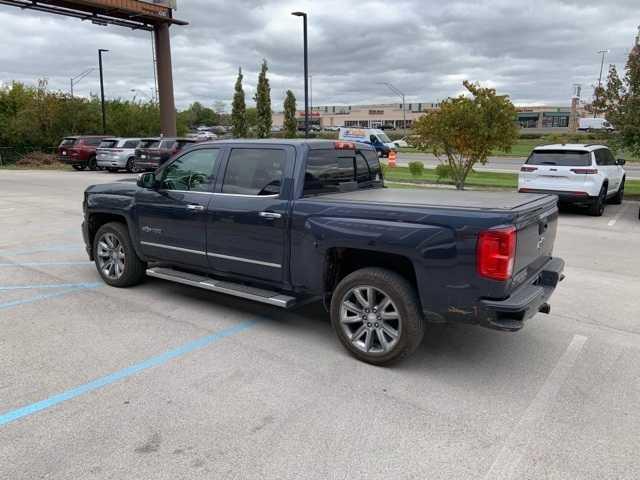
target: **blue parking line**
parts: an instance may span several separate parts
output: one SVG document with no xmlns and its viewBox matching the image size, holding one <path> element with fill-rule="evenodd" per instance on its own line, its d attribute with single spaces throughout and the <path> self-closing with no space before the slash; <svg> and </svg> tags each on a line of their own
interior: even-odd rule
<svg viewBox="0 0 640 480">
<path fill-rule="evenodd" d="M 96 288 L 102 284 L 96 282 L 90 283 L 85 282 L 83 283 L 72 283 L 50 284 L 40 284 L 20 285 L 4 286 L 0 286 L 0 291 L 14 290 L 37 289 L 44 289 L 67 288 Z"/>
<path fill-rule="evenodd" d="M 92 381 L 37 402 L 12 410 L 0 415 L 0 427 L 19 419 L 53 407 L 61 403 L 127 378 L 140 372 L 163 364 L 173 359 L 203 348 L 225 338 L 247 330 L 256 324 L 256 320 L 243 322 L 239 324 L 193 341 L 175 349 L 171 350 Z"/>
<path fill-rule="evenodd" d="M 82 286 L 71 288 L 57 292 L 46 294 L 39 295 L 25 299 L 16 300 L 2 303 L 0 303 L 0 310 L 6 309 L 17 306 L 22 305 L 34 303 L 42 300 L 59 297 L 72 293 L 83 290 L 96 288 L 102 284 L 87 284 L 84 286 Z"/>
<path fill-rule="evenodd" d="M 95 262 L 87 261 L 63 261 L 61 262 L 33 262 L 11 263 L 0 263 L 0 268 L 5 267 L 18 267 L 41 266 L 62 266 L 85 265 L 93 265 Z"/>
<path fill-rule="evenodd" d="M 4 257 L 9 256 L 13 256 L 26 255 L 34 253 L 46 252 L 65 251 L 74 251 L 85 247 L 85 244 L 65 244 L 61 245 L 51 245 L 39 247 L 35 247 L 30 249 L 19 250 L 9 251 L 4 251 L 0 250 L 0 256 Z"/>
</svg>

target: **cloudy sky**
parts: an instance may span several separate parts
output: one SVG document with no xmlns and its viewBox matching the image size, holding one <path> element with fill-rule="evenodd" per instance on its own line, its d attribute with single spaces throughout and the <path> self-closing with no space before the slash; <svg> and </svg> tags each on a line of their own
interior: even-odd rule
<svg viewBox="0 0 640 480">
<path fill-rule="evenodd" d="M 523 1 L 504 0 L 468 1 L 415 0 L 371 1 L 365 0 L 341 1 L 179 0 L 176 17 L 191 22 L 187 27 L 172 27 L 172 47 L 176 103 L 180 109 L 197 100 L 209 106 L 220 100 L 229 106 L 238 66 L 243 67 L 247 97 L 252 96 L 261 59 L 268 59 L 274 109 L 279 110 L 285 90 L 291 88 L 302 101 L 302 20 L 289 14 L 299 9 L 309 13 L 309 43 L 314 105 L 396 102 L 396 98 L 380 82 L 390 82 L 406 93 L 408 101 L 432 102 L 459 93 L 463 79 L 477 81 L 510 95 L 517 104 L 567 105 L 575 82 L 583 85 L 583 98 L 589 97 L 601 67 L 598 49 L 611 49 L 606 61 L 622 67 L 635 36 L 640 19 L 637 0 Z M 69 78 L 97 64 L 97 48 L 110 49 L 104 58 L 107 97 L 131 98 L 134 94 L 141 98 L 150 95 L 154 84 L 150 34 L 113 26 L 101 27 L 75 19 L 31 12 L 0 4 L 0 82 L 19 80 L 30 84 L 45 76 L 53 89 L 69 90 Z M 99 91 L 96 71 L 74 88 L 79 96 Z"/>
</svg>

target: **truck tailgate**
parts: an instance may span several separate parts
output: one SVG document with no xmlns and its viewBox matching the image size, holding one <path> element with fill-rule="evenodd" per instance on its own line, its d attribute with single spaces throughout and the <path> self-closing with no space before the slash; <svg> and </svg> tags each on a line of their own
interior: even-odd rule
<svg viewBox="0 0 640 480">
<path fill-rule="evenodd" d="M 514 222 L 517 230 L 516 254 L 514 268 L 513 283 L 515 287 L 525 281 L 538 271 L 550 258 L 552 254 L 557 231 L 558 214 L 557 199 L 552 196 L 544 196 L 538 201 L 521 207 L 518 211 Z"/>
</svg>

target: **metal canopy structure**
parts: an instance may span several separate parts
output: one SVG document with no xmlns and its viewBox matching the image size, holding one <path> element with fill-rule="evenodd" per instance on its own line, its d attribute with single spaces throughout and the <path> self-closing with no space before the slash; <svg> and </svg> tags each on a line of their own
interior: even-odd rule
<svg viewBox="0 0 640 480">
<path fill-rule="evenodd" d="M 172 2 L 167 0 L 25 0 L 0 0 L 0 4 L 16 7 L 25 10 L 36 11 L 76 18 L 101 26 L 114 25 L 139 30 L 154 31 L 161 127 L 162 135 L 176 136 L 176 117 L 173 87 L 169 29 L 169 25 L 188 25 L 185 21 L 174 19 L 172 13 Z"/>
</svg>

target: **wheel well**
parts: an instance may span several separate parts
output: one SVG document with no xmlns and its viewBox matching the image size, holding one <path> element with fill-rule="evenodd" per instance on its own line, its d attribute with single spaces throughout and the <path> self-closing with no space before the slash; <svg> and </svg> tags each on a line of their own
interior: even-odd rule
<svg viewBox="0 0 640 480">
<path fill-rule="evenodd" d="M 324 277 L 325 285 L 325 290 L 330 296 L 336 286 L 344 277 L 357 270 L 368 267 L 378 267 L 387 269 L 395 272 L 406 278 L 415 288 L 417 281 L 414 266 L 410 259 L 404 256 L 371 250 L 344 248 L 332 248 L 327 251 L 326 256 Z"/>
<path fill-rule="evenodd" d="M 89 246 L 93 245 L 94 238 L 99 228 L 107 223 L 114 222 L 118 222 L 124 224 L 126 227 L 127 223 L 125 217 L 116 214 L 104 213 L 99 212 L 91 214 L 88 220 L 88 236 Z"/>
</svg>

